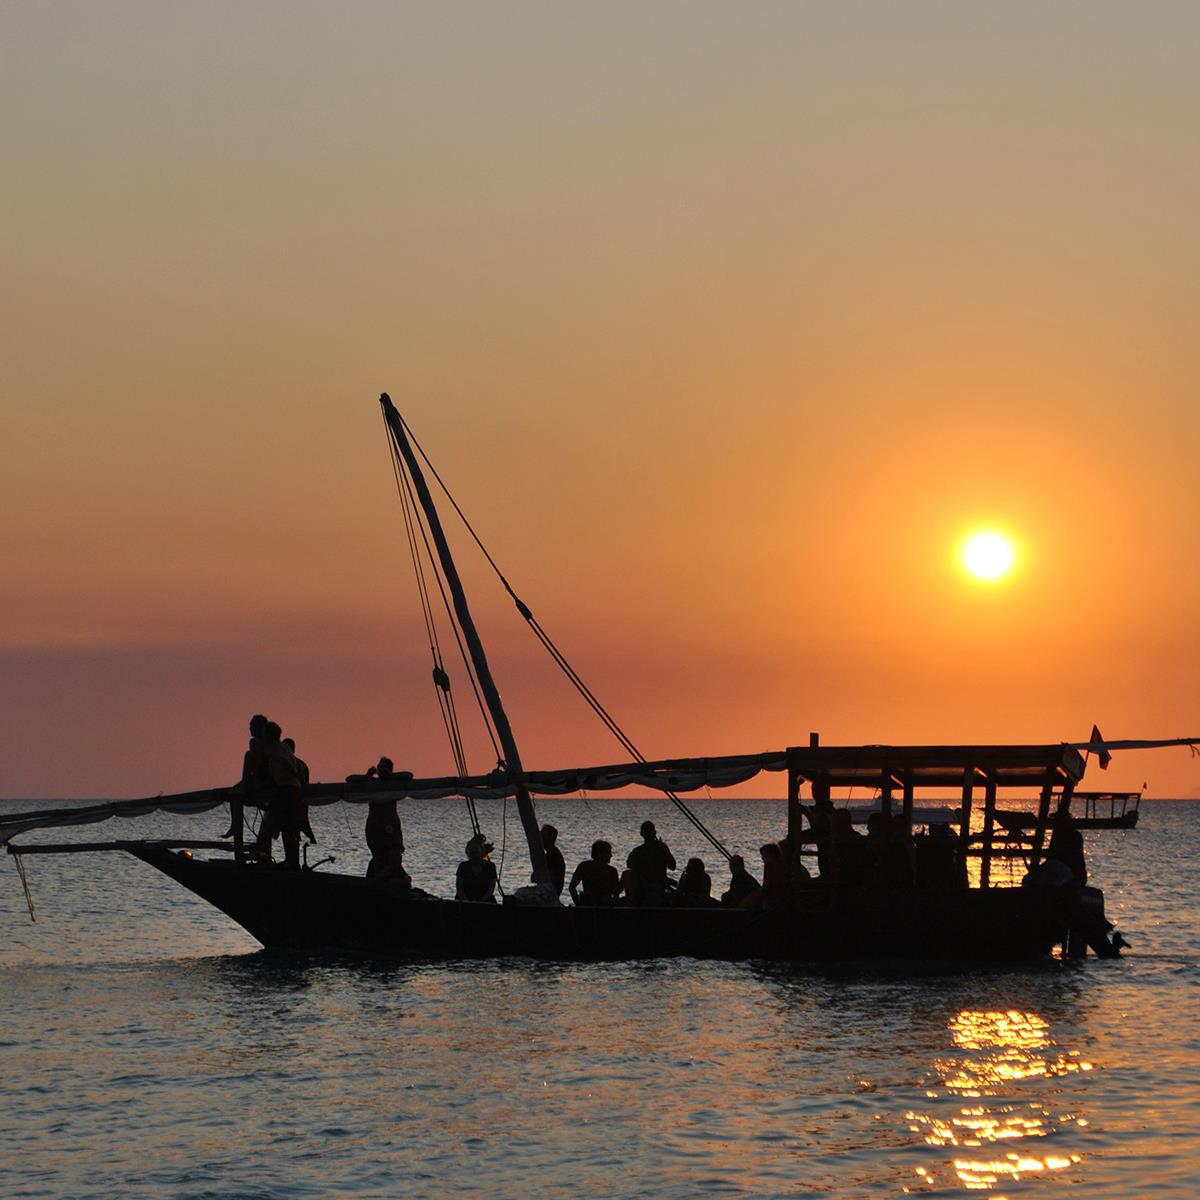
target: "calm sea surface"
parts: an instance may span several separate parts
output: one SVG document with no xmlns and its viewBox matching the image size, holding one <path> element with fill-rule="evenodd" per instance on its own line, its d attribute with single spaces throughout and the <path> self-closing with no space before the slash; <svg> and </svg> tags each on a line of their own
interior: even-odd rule
<svg viewBox="0 0 1200 1200">
<path fill-rule="evenodd" d="M 25 858 L 39 922 L 31 925 L 13 860 L 0 858 L 0 1197 L 13 1197 L 836 1196 L 991 1193 L 998 1196 L 1193 1197 L 1200 1193 L 1200 934 L 1196 880 L 1200 801 L 1147 804 L 1137 831 L 1087 835 L 1092 876 L 1134 949 L 1118 962 L 930 972 L 671 961 L 596 966 L 505 961 L 402 964 L 268 955 L 237 927 L 146 866 L 122 854 Z M 649 815 L 681 860 L 704 850 L 665 801 L 543 802 L 539 814 L 558 825 L 569 867 L 599 835 L 626 852 Z M 469 828 L 461 803 L 405 806 L 407 860 L 418 885 L 446 895 Z M 698 802 L 699 812 L 727 843 L 748 853 L 783 830 L 783 805 L 749 801 Z M 158 817 L 30 836 L 27 841 L 221 833 L 224 813 L 195 818 Z M 363 870 L 362 809 L 313 810 L 322 851 L 338 855 L 337 869 Z M 520 829 L 509 807 L 505 883 L 522 883 Z M 480 807 L 500 860 L 504 824 L 499 803 Z"/>
</svg>

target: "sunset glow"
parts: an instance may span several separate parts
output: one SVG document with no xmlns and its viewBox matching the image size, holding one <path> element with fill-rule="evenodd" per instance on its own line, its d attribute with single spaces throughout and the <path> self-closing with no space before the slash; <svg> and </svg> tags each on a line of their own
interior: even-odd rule
<svg viewBox="0 0 1200 1200">
<path fill-rule="evenodd" d="M 0 794 L 135 795 L 207 786 L 237 769 L 249 713 L 266 710 L 299 739 L 317 778 L 338 778 L 388 753 L 405 769 L 439 775 L 453 765 L 429 679 L 429 654 L 376 398 L 387 389 L 507 576 L 609 710 L 649 756 L 728 754 L 799 743 L 1034 742 L 1190 728 L 1200 647 L 1199 551 L 1200 344 L 1186 316 L 1196 310 L 1194 117 L 1200 98 L 1190 35 L 1149 37 L 1143 13 L 1119 6 L 1082 28 L 1072 9 L 1037 9 L 1038 37 L 1003 6 L 985 38 L 967 7 L 721 6 L 371 6 L 344 23 L 301 5 L 281 23 L 237 6 L 147 6 L 119 21 L 102 5 L 10 5 L 5 13 L 8 208 L 6 399 L 0 417 Z M 622 752 L 545 657 L 451 512 L 447 527 L 527 765 L 603 762 Z M 1117 757 L 1104 785 L 1200 792 L 1200 768 L 1183 752 Z M 998 520 L 1009 546 L 985 542 L 968 570 L 963 542 Z M 495 765 L 479 721 L 465 732 L 472 767 Z"/>
</svg>

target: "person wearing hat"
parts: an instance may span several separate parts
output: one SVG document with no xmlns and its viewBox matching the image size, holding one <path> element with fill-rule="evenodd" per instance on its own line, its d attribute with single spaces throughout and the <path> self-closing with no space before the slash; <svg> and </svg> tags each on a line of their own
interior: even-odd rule
<svg viewBox="0 0 1200 1200">
<path fill-rule="evenodd" d="M 480 834 L 476 834 L 465 844 L 466 859 L 458 865 L 456 876 L 456 900 L 474 902 L 495 903 L 495 893 L 498 881 L 496 868 L 488 856 L 495 847 Z"/>
</svg>

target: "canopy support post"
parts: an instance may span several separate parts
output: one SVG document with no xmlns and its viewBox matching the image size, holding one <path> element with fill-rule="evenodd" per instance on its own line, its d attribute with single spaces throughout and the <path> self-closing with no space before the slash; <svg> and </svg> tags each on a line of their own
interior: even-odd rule
<svg viewBox="0 0 1200 1200">
<path fill-rule="evenodd" d="M 966 767 L 963 774 L 961 809 L 961 819 L 959 833 L 959 850 L 960 874 L 965 884 L 969 887 L 969 876 L 967 872 L 967 860 L 969 848 L 973 790 L 975 772 L 973 767 Z"/>
<path fill-rule="evenodd" d="M 793 765 L 789 764 L 788 771 L 787 820 L 787 837 L 790 861 L 789 868 L 801 861 L 803 812 L 799 799 L 802 777 Z"/>
<path fill-rule="evenodd" d="M 985 889 L 990 888 L 990 872 L 993 849 L 997 788 L 994 774 L 989 773 L 986 779 L 985 790 L 982 855 L 980 874 L 980 888 Z"/>
<path fill-rule="evenodd" d="M 1037 819 L 1033 840 L 1029 865 L 1031 871 L 1036 869 L 1040 863 L 1054 790 L 1054 775 L 1051 771 L 1047 776 L 1040 795 Z"/>
</svg>

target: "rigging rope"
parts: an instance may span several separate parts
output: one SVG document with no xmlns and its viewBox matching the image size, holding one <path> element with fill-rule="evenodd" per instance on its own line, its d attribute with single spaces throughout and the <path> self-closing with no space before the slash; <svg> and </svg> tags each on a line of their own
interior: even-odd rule
<svg viewBox="0 0 1200 1200">
<path fill-rule="evenodd" d="M 578 674 L 526 605 L 516 593 L 483 543 L 409 426 L 401 417 L 401 422 L 408 436 L 439 485 L 524 619 L 555 662 L 598 717 L 636 762 L 647 762 L 644 756 Z M 714 848 L 728 860 L 731 856 L 730 852 L 676 793 L 667 789 L 665 793 L 679 811 Z"/>
<path fill-rule="evenodd" d="M 12 853 L 16 867 L 20 877 L 27 903 L 32 923 L 36 923 L 36 910 L 29 886 L 27 880 L 24 865 L 20 853 Z"/>
<path fill-rule="evenodd" d="M 500 755 L 490 720 L 483 704 L 444 589 L 407 475 L 402 470 L 399 454 L 385 417 L 384 421 L 394 479 L 401 502 L 408 545 L 416 579 L 433 666 L 432 676 L 440 714 L 446 731 L 457 773 L 464 778 L 469 772 L 460 724 L 448 674 L 445 669 L 435 615 L 416 531 L 419 530 L 436 581 L 486 729 L 498 760 Z M 474 837 L 482 833 L 474 799 L 468 795 L 465 799 Z"/>
</svg>

